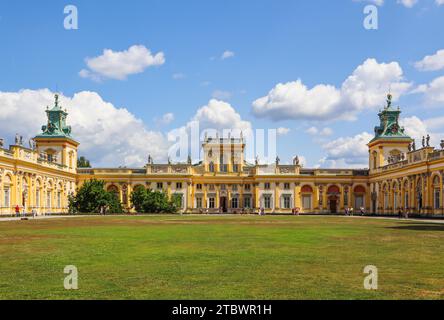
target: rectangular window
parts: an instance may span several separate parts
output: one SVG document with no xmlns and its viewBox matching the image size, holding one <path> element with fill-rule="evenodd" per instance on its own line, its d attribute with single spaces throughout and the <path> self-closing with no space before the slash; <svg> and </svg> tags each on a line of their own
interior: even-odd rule
<svg viewBox="0 0 444 320">
<path fill-rule="evenodd" d="M 405 203 L 404 207 L 407 208 L 409 207 L 409 199 L 408 192 L 405 192 L 405 197 L 404 201 Z"/>
<path fill-rule="evenodd" d="M 162 188 L 163 190 L 163 183 L 162 182 L 158 182 L 157 185 L 157 189 L 161 190 Z"/>
<path fill-rule="evenodd" d="M 237 209 L 238 207 L 238 198 L 234 197 L 236 198 L 232 198 L 231 202 L 231 206 L 233 209 Z"/>
<path fill-rule="evenodd" d="M 221 184 L 220 186 L 220 190 L 226 190 L 226 185 L 225 184 Z"/>
<path fill-rule="evenodd" d="M 176 185 L 176 189 L 182 189 L 182 183 L 181 182 L 177 182 Z"/>
<path fill-rule="evenodd" d="M 4 190 L 4 206 L 6 207 L 10 207 L 10 189 L 7 187 L 5 187 Z"/>
<path fill-rule="evenodd" d="M 215 188 L 214 184 L 210 184 L 209 186 L 209 190 L 214 190 Z"/>
<path fill-rule="evenodd" d="M 434 207 L 435 209 L 439 209 L 440 207 L 440 190 L 439 188 L 435 188 L 434 191 Z"/>
<path fill-rule="evenodd" d="M 251 208 L 251 198 L 249 197 L 245 197 L 244 200 L 244 208 Z"/>
<path fill-rule="evenodd" d="M 269 195 L 265 195 L 264 198 L 264 205 L 265 209 L 271 209 L 271 196 Z"/>
<path fill-rule="evenodd" d="M 346 190 L 344 193 L 344 206 L 348 206 L 348 193 Z"/>
<path fill-rule="evenodd" d="M 365 207 L 364 204 L 364 197 L 361 195 L 356 195 L 355 198 L 355 207 L 358 211 L 360 209 L 358 208 Z"/>
<path fill-rule="evenodd" d="M 284 188 L 285 190 L 289 190 L 290 188 L 290 183 L 284 183 Z"/>
<path fill-rule="evenodd" d="M 209 197 L 209 208 L 213 208 L 211 209 L 215 208 L 215 198 L 211 197 L 210 199 Z"/>
<path fill-rule="evenodd" d="M 200 197 L 196 198 L 196 208 L 200 209 L 201 207 L 202 209 L 202 199 L 203 198 Z"/>
<path fill-rule="evenodd" d="M 245 188 L 246 191 L 250 191 L 251 189 L 251 185 L 249 184 L 245 184 L 244 188 Z"/>
<path fill-rule="evenodd" d="M 233 172 L 239 172 L 239 166 L 236 164 L 234 164 L 233 167 Z"/>
<path fill-rule="evenodd" d="M 57 196 L 57 207 L 60 208 L 62 207 L 61 202 L 61 193 L 62 192 L 58 191 Z"/>
<path fill-rule="evenodd" d="M 197 190 L 202 190 L 202 184 L 197 184 L 196 187 Z"/>
<path fill-rule="evenodd" d="M 46 196 L 46 206 L 47 208 L 51 208 L 51 192 L 47 191 Z"/>
<path fill-rule="evenodd" d="M 311 210 L 312 208 L 312 199 L 311 195 L 306 195 L 302 196 L 302 205 L 304 210 Z"/>
<path fill-rule="evenodd" d="M 237 184 L 233 184 L 232 187 L 232 191 L 237 191 L 238 189 L 238 188 Z"/>
<path fill-rule="evenodd" d="M 40 191 L 38 188 L 36 191 L 36 207 L 40 207 Z"/>
<path fill-rule="evenodd" d="M 264 185 L 264 189 L 269 190 L 270 188 L 270 183 L 265 183 Z"/>
<path fill-rule="evenodd" d="M 290 209 L 291 207 L 291 196 L 287 195 L 289 196 L 284 196 L 284 209 Z"/>
</svg>

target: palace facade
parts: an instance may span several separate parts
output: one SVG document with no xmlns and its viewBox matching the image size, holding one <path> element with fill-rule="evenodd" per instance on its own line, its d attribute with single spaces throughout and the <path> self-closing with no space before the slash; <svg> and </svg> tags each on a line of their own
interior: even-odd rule
<svg viewBox="0 0 444 320">
<path fill-rule="evenodd" d="M 203 142 L 203 160 L 195 165 L 189 160 L 185 163 L 154 164 L 150 156 L 144 168 L 77 168 L 77 149 L 80 144 L 71 137 L 71 128 L 66 124 L 67 112 L 60 106 L 56 95 L 54 107 L 46 109 L 48 124 L 42 127 L 42 133 L 38 135 L 25 147 L 21 137 L 17 135 L 15 144 L 6 149 L 0 139 L 0 215 L 12 214 L 17 204 L 28 213 L 33 209 L 39 214 L 64 213 L 68 211 L 68 195 L 73 193 L 86 181 L 92 179 L 104 180 L 108 191 L 116 193 L 127 210 L 131 211 L 130 194 L 137 188 L 149 188 L 163 191 L 169 195 L 178 194 L 182 199 L 182 211 L 190 213 L 228 213 L 257 212 L 261 207 L 268 213 L 291 213 L 293 208 L 299 208 L 301 213 L 342 213 L 348 207 L 353 207 L 356 213 L 362 206 L 367 213 L 386 214 L 398 214 L 400 208 L 411 213 L 427 215 L 442 215 L 444 211 L 443 194 L 444 164 L 444 151 L 429 146 L 429 139 L 423 139 L 421 148 L 417 149 L 413 140 L 407 136 L 399 123 L 400 109 L 392 107 L 391 96 L 388 95 L 387 104 L 379 114 L 380 124 L 375 127 L 375 136 L 369 143 L 369 169 L 315 169 L 303 168 L 296 157 L 291 165 L 282 165 L 278 160 L 272 165 L 249 164 L 244 158 L 245 142 L 243 138 L 206 138 Z"/>
</svg>

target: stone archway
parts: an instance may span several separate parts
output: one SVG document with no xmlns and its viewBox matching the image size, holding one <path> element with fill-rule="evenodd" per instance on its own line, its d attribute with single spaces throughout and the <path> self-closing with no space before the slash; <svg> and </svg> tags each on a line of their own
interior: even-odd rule
<svg viewBox="0 0 444 320">
<path fill-rule="evenodd" d="M 328 203 L 328 209 L 332 215 L 338 213 L 338 205 L 340 192 L 340 188 L 336 185 L 332 185 L 327 188 Z"/>
</svg>

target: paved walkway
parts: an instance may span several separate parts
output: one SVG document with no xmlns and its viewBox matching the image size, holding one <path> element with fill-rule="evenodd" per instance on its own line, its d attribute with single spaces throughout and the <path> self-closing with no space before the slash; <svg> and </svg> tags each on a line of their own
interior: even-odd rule
<svg viewBox="0 0 444 320">
<path fill-rule="evenodd" d="M 444 219 L 426 219 L 418 218 L 400 219 L 396 217 L 388 217 L 366 216 L 352 216 L 330 215 L 327 216 L 323 215 L 314 216 L 316 215 L 309 215 L 312 217 L 322 217 L 326 218 L 331 217 L 341 217 L 351 219 L 381 219 L 401 221 L 406 221 L 420 223 L 431 223 L 444 224 Z M 46 216 L 38 216 L 34 218 L 27 216 L 28 220 L 34 220 L 57 219 L 73 218 L 94 217 L 121 217 L 125 215 L 105 215 L 107 216 L 99 215 L 48 215 Z M 20 221 L 22 217 L 0 217 L 0 222 L 11 221 Z M 228 214 L 224 216 L 239 216 L 237 215 L 228 215 Z M 193 216 L 204 216 L 202 215 L 196 214 Z M 142 214 L 138 216 L 143 216 Z"/>
<path fill-rule="evenodd" d="M 33 218 L 34 217 L 25 217 L 29 220 L 36 220 L 55 219 L 73 218 L 92 217 L 98 217 L 101 215 L 70 215 L 72 216 L 64 215 L 48 215 L 46 216 L 37 216 Z M 23 218 L 21 217 L 0 217 L 0 222 L 7 221 L 19 221 Z"/>
</svg>

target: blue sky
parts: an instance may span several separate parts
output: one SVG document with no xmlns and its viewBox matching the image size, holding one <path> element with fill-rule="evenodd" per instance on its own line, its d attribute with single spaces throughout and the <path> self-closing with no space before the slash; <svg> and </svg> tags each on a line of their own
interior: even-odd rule
<svg viewBox="0 0 444 320">
<path fill-rule="evenodd" d="M 0 135 L 11 141 L 16 131 L 28 136 L 37 133 L 44 118 L 38 114 L 54 91 L 60 91 L 73 118 L 74 135 L 82 144 L 80 152 L 90 158 L 95 165 L 139 165 L 148 153 L 153 153 L 160 161 L 165 159 L 163 144 L 169 131 L 184 126 L 213 98 L 228 105 L 213 104 L 199 119 L 211 125 L 211 121 L 218 121 L 211 114 L 240 117 L 241 126 L 256 128 L 287 128 L 288 133 L 278 136 L 277 149 L 281 159 L 288 163 L 295 154 L 305 157 L 307 166 L 365 166 L 365 148 L 362 144 L 377 123 L 377 110 L 383 106 L 385 92 L 391 87 L 407 121 L 410 133 L 416 137 L 430 130 L 435 145 L 439 140 L 444 101 L 442 81 L 432 82 L 444 75 L 438 50 L 444 49 L 444 7 L 439 0 L 397 1 L 335 1 L 321 0 L 299 1 L 291 0 L 151 1 L 38 1 L 4 1 L 0 3 L 0 36 L 2 47 L 0 51 L 0 109 L 4 110 L 0 118 Z M 122 79 L 111 78 L 98 74 L 97 78 L 79 76 L 81 70 L 93 71 L 85 60 L 103 55 L 104 48 L 123 53 L 133 46 L 143 46 L 153 55 L 163 53 L 164 62 L 144 67 L 141 73 L 129 73 Z M 378 30 L 366 30 L 363 26 L 364 6 L 375 3 L 378 7 Z M 291 92 L 302 92 L 298 98 L 268 97 L 268 102 L 252 107 L 255 101 L 268 95 L 279 83 Z M 65 30 L 63 9 L 70 3 L 78 8 L 78 30 Z M 112 118 L 117 118 L 123 108 L 128 111 L 115 126 L 123 131 L 135 130 L 144 131 L 142 135 L 127 135 L 132 144 L 112 142 L 125 134 L 107 128 L 113 127 Z M 346 92 L 340 88 L 359 66 L 364 66 L 366 78 L 353 83 Z M 359 103 L 352 99 L 359 87 L 372 95 Z M 422 67 L 415 63 L 433 55 L 433 67 Z M 91 117 L 89 124 L 81 125 L 80 110 Z M 35 110 L 34 117 L 20 114 L 20 110 Z M 103 141 L 94 130 L 97 122 L 103 135 Z M 85 95 L 74 98 L 80 92 L 94 93 L 94 99 Z M 109 120 L 102 119 L 102 113 L 114 115 Z M 230 51 L 232 56 L 222 60 L 223 53 Z M 84 104 L 76 114 L 75 103 Z M 328 87 L 309 91 L 321 84 Z M 10 110 L 19 111 L 13 118 Z M 320 111 L 325 106 L 331 106 L 328 110 Z M 299 78 L 301 86 L 294 85 Z M 218 114 L 219 107 L 226 111 Z M 111 111 L 101 106 L 107 104 Z M 108 148 L 101 143 L 111 144 Z M 224 124 L 223 119 L 216 126 Z"/>
</svg>

